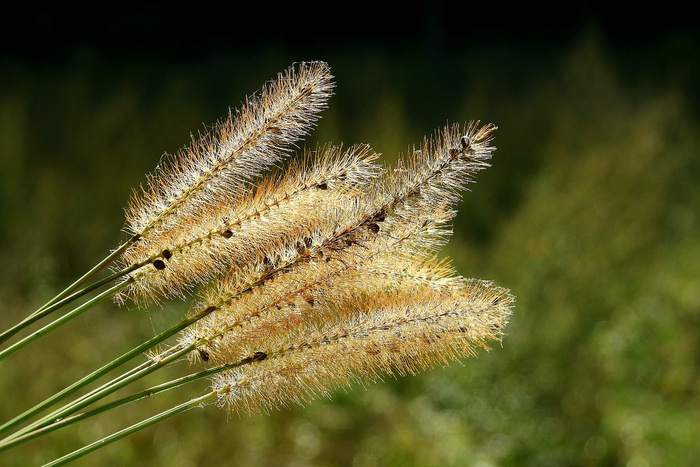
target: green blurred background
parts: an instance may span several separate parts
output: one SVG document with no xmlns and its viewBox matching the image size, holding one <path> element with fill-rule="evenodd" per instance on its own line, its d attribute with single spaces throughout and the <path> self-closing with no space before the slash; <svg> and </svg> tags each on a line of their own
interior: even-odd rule
<svg viewBox="0 0 700 467">
<path fill-rule="evenodd" d="M 321 59 L 330 63 L 337 82 L 336 94 L 307 143 L 369 143 L 389 160 L 443 125 L 476 119 L 497 124 L 493 167 L 480 173 L 459 207 L 453 238 L 444 250 L 463 276 L 494 280 L 518 298 L 502 346 L 451 366 L 335 393 L 332 399 L 256 416 L 230 416 L 214 407 L 190 411 L 92 453 L 77 465 L 415 466 L 568 465 L 682 466 L 700 464 L 700 114 L 700 44 L 697 28 L 681 11 L 673 24 L 657 9 L 642 18 L 585 8 L 491 11 L 489 5 L 469 6 L 430 1 L 381 11 L 371 4 L 356 4 L 328 13 L 317 5 L 277 7 L 254 5 L 227 13 L 205 6 L 150 6 L 78 13 L 66 7 L 28 10 L 2 17 L 0 70 L 0 329 L 15 323 L 95 263 L 122 240 L 123 207 L 165 151 L 171 153 L 295 61 Z M 145 312 L 105 303 L 0 363 L 0 420 L 6 420 L 179 319 L 188 305 L 183 301 Z M 0 465 L 37 465 L 206 390 L 205 383 L 167 394 L 0 455 Z"/>
</svg>

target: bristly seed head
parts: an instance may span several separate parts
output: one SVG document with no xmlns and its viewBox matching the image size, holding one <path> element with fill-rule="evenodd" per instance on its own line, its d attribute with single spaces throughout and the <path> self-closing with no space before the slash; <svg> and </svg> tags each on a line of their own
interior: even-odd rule
<svg viewBox="0 0 700 467">
<path fill-rule="evenodd" d="M 297 142 L 311 131 L 333 92 L 333 77 L 327 64 L 323 62 L 309 62 L 290 67 L 274 81 L 266 84 L 259 93 L 248 98 L 242 108 L 229 114 L 228 118 L 218 123 L 174 156 L 166 156 L 152 175 L 148 176 L 148 187 L 133 195 L 126 213 L 127 220 L 125 230 L 131 234 L 131 242 L 114 271 L 121 270 L 140 264 L 166 249 L 172 252 L 189 230 L 223 205 L 239 204 L 246 199 L 262 174 L 270 168 L 276 166 L 291 153 Z M 114 297 L 120 304 L 129 299 L 158 301 L 162 292 L 167 296 L 177 296 L 194 285 L 182 283 L 173 293 L 143 283 L 128 287 Z M 160 262 L 153 265 L 160 271 Z"/>
<path fill-rule="evenodd" d="M 287 405 L 293 402 L 301 403 L 329 393 L 336 388 L 358 382 L 362 384 L 380 379 L 387 374 L 400 375 L 415 374 L 424 369 L 462 357 L 475 356 L 478 348 L 489 349 L 488 341 L 499 341 L 511 311 L 512 298 L 507 291 L 482 281 L 467 281 L 456 287 L 424 287 L 411 291 L 405 290 L 368 296 L 351 296 L 336 305 L 346 311 L 342 316 L 331 315 L 320 323 L 289 331 L 285 337 L 267 342 L 269 352 L 257 351 L 241 359 L 242 366 L 213 378 L 214 390 L 221 390 L 219 404 L 231 411 L 253 413 Z M 492 305 L 495 297 L 501 298 L 497 305 Z"/>
<path fill-rule="evenodd" d="M 344 385 L 373 381 L 387 374 L 408 375 L 433 365 L 476 354 L 476 350 L 501 339 L 514 301 L 507 291 L 486 282 L 463 279 L 436 256 L 449 234 L 461 193 L 477 172 L 487 167 L 494 148 L 490 144 L 495 126 L 470 122 L 463 127 L 449 125 L 426 140 L 390 169 L 374 164 L 378 157 L 366 144 L 344 148 L 330 145 L 306 152 L 284 170 L 282 162 L 314 125 L 332 92 L 332 77 L 325 62 L 312 62 L 290 68 L 212 130 L 157 168 L 143 193 L 133 198 L 127 213 L 127 225 L 133 241 L 123 255 L 121 268 L 130 268 L 129 282 L 116 298 L 144 303 L 183 295 L 199 285 L 211 284 L 194 308 L 212 312 L 182 331 L 179 347 L 191 351 L 190 358 L 213 367 L 224 364 L 238 368 L 213 378 L 220 405 L 234 411 L 253 412 L 305 401 Z"/>
</svg>

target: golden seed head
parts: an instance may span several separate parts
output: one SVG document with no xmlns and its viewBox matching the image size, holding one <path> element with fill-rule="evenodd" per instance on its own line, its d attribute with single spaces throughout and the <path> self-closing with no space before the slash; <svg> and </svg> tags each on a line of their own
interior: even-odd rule
<svg viewBox="0 0 700 467">
<path fill-rule="evenodd" d="M 439 363 L 445 364 L 463 357 L 475 356 L 479 348 L 488 349 L 489 341 L 499 341 L 511 312 L 512 298 L 507 291 L 481 281 L 463 281 L 459 287 L 422 287 L 397 293 L 353 296 L 336 305 L 346 311 L 341 318 L 300 328 L 281 339 L 255 351 L 265 353 L 265 360 L 247 364 L 213 378 L 213 388 L 221 392 L 218 404 L 230 411 L 252 413 L 309 401 L 321 395 L 327 395 L 336 388 L 354 383 L 367 384 L 388 375 L 414 374 Z"/>
<path fill-rule="evenodd" d="M 182 296 L 196 285 L 205 284 L 217 275 L 232 273 L 243 265 L 265 258 L 279 257 L 280 251 L 298 243 L 300 236 L 310 237 L 333 212 L 347 203 L 347 199 L 358 194 L 359 190 L 380 174 L 380 167 L 374 163 L 377 156 L 366 144 L 346 148 L 325 145 L 314 152 L 308 151 L 298 160 L 293 162 L 283 174 L 266 177 L 243 198 L 232 204 L 223 200 L 203 215 L 187 219 L 187 228 L 173 229 L 166 234 L 144 238 L 125 253 L 122 259 L 124 266 L 151 261 L 154 267 L 142 268 L 131 274 L 132 283 L 121 292 L 120 299 L 125 300 L 129 298 L 144 302 L 156 300 L 160 297 L 173 297 Z"/>
<path fill-rule="evenodd" d="M 391 168 L 376 164 L 378 156 L 367 146 L 323 146 L 300 155 L 280 169 L 294 144 L 309 132 L 332 92 L 332 77 L 325 62 L 311 62 L 290 69 L 245 102 L 243 108 L 158 168 L 144 192 L 134 198 L 127 212 L 127 229 L 137 240 L 122 254 L 120 268 L 134 268 L 116 300 L 146 303 L 184 295 L 197 286 L 207 285 L 192 308 L 194 314 L 206 309 L 209 313 L 179 334 L 178 349 L 190 350 L 191 360 L 211 366 L 235 364 L 236 368 L 212 378 L 221 406 L 236 412 L 256 412 L 310 400 L 346 384 L 371 382 L 386 375 L 403 375 L 472 355 L 501 339 L 514 300 L 508 291 L 485 281 L 463 279 L 438 253 L 450 235 L 457 202 L 477 172 L 488 167 L 494 148 L 491 144 L 496 126 L 470 122 L 462 126 L 449 124 L 414 148 Z"/>
</svg>

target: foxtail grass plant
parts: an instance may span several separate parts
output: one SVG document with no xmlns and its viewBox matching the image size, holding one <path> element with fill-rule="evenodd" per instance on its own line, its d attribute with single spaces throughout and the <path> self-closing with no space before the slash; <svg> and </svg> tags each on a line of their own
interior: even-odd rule
<svg viewBox="0 0 700 467">
<path fill-rule="evenodd" d="M 496 127 L 475 122 L 444 126 L 391 166 L 379 163 L 379 155 L 366 145 L 324 145 L 295 152 L 301 140 L 311 132 L 334 90 L 333 78 L 325 62 L 296 63 L 245 101 L 244 105 L 176 154 L 164 158 L 143 187 L 135 191 L 126 210 L 126 240 L 89 271 L 26 318 L 1 334 L 0 360 L 109 298 L 119 306 L 142 308 L 161 306 L 175 297 L 191 300 L 190 311 L 177 323 L 1 425 L 0 452 L 122 406 L 208 377 L 211 390 L 61 457 L 48 465 L 61 465 L 173 415 L 195 407 L 215 405 L 234 413 L 258 413 L 309 401 L 346 385 L 371 383 L 390 375 L 401 376 L 473 355 L 502 338 L 514 300 L 508 291 L 488 281 L 462 278 L 439 252 L 449 237 L 456 204 L 477 172 L 488 167 L 494 148 L 491 144 Z M 185 359 L 190 361 L 193 373 L 105 403 L 106 397 L 165 366 Z M 31 333 L 31 325 L 54 314 L 61 315 Z M 109 376 L 108 381 L 97 385 L 97 379 Z M 117 371 L 131 361 L 131 368 Z"/>
</svg>

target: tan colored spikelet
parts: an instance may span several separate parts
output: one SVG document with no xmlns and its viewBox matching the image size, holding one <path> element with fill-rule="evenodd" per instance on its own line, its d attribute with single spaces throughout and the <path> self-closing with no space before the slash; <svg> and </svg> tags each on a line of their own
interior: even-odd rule
<svg viewBox="0 0 700 467">
<path fill-rule="evenodd" d="M 226 275 L 203 291 L 201 299 L 193 306 L 193 312 L 207 308 L 216 310 L 182 332 L 180 342 L 185 345 L 197 343 L 200 348 L 212 348 L 221 337 L 243 324 L 275 310 L 282 310 L 295 296 L 312 289 L 318 284 L 326 284 L 330 277 L 352 267 L 360 257 L 356 256 L 339 256 L 341 251 L 348 248 L 350 244 L 344 242 L 331 250 L 326 247 L 337 242 L 339 225 L 348 225 L 339 219 L 355 219 L 357 202 L 355 196 L 336 199 L 331 211 L 321 211 L 328 216 L 316 223 L 314 233 L 301 235 L 265 258 L 247 263 L 233 273 Z M 228 357 L 212 352 L 216 357 L 211 361 L 219 361 Z"/>
<path fill-rule="evenodd" d="M 511 312 L 512 298 L 507 291 L 482 281 L 466 281 L 462 287 L 422 288 L 398 293 L 351 297 L 337 306 L 355 311 L 355 316 L 317 326 L 299 329 L 283 341 L 258 349 L 249 357 L 250 363 L 213 378 L 213 388 L 221 393 L 219 405 L 233 412 L 254 413 L 295 404 L 303 404 L 340 387 L 355 383 L 366 384 L 390 375 L 414 374 L 437 364 L 445 364 L 463 357 L 475 356 L 479 348 L 489 349 L 488 341 L 499 341 Z"/>
<path fill-rule="evenodd" d="M 490 166 L 489 161 L 495 148 L 491 144 L 496 126 L 491 124 L 481 126 L 477 120 L 462 126 L 449 124 L 429 138 L 425 138 L 421 146 L 414 148 L 407 158 L 399 160 L 392 173 L 388 173 L 386 178 L 389 189 L 394 195 L 397 204 L 408 211 L 407 216 L 411 210 L 434 206 L 450 206 L 459 201 L 467 184 L 472 183 L 477 172 Z"/>
<path fill-rule="evenodd" d="M 139 195 L 134 195 L 127 210 L 127 229 L 131 234 L 143 236 L 151 230 L 166 231 L 178 225 L 178 219 L 184 215 L 193 217 L 226 199 L 233 200 L 246 193 L 252 181 L 266 169 L 288 155 L 296 142 L 308 133 L 315 123 L 319 112 L 325 108 L 333 89 L 332 76 L 325 62 L 310 62 L 289 68 L 274 81 L 263 87 L 259 94 L 248 98 L 242 108 L 214 126 L 211 131 L 192 141 L 191 145 L 178 152 L 175 157 L 165 159 L 149 178 L 149 187 Z"/>
<path fill-rule="evenodd" d="M 318 222 L 316 235 L 298 240 L 304 244 L 304 254 L 290 248 L 284 275 L 259 282 L 261 266 L 254 265 L 252 273 L 225 276 L 205 297 L 199 308 L 215 307 L 216 311 L 184 332 L 180 341 L 189 345 L 196 342 L 201 352 L 206 352 L 212 364 L 229 362 L 239 358 L 258 342 L 275 334 L 284 334 L 293 326 L 310 319 L 325 319 L 330 305 L 359 290 L 399 290 L 419 282 L 444 285 L 455 279 L 454 271 L 443 263 L 436 263 L 434 255 L 449 232 L 445 227 L 455 214 L 449 205 L 456 200 L 455 192 L 483 162 L 484 154 L 490 155 L 488 132 L 477 138 L 480 130 L 472 123 L 464 134 L 459 133 L 457 127 L 447 128 L 443 134 L 447 136 L 428 143 L 398 170 L 388 171 L 382 184 L 368 188 L 361 197 L 348 198 L 337 204 L 325 222 Z M 251 280 L 258 285 L 250 287 Z"/>
<path fill-rule="evenodd" d="M 285 269 L 285 273 L 258 284 L 253 289 L 245 289 L 245 283 L 225 279 L 218 283 L 219 287 L 209 292 L 199 308 L 215 307 L 216 311 L 194 324 L 181 334 L 181 343 L 185 346 L 196 343 L 200 351 L 206 352 L 210 364 L 221 364 L 242 358 L 250 350 L 274 336 L 287 333 L 296 326 L 309 321 L 328 319 L 330 313 L 343 311 L 334 304 L 344 300 L 349 294 L 389 292 L 420 286 L 441 287 L 461 281 L 447 260 L 438 258 L 412 244 L 421 244 L 421 236 L 431 231 L 420 221 L 415 223 L 411 232 L 404 225 L 400 232 L 403 236 L 395 236 L 397 229 L 383 228 L 379 230 L 365 229 L 367 235 L 361 242 L 356 234 L 353 243 L 342 242 L 331 251 L 321 248 L 308 250 L 304 259 Z M 411 224 L 410 219 L 404 219 L 404 224 Z M 192 353 L 195 359 L 199 353 Z"/>
<path fill-rule="evenodd" d="M 152 174 L 148 176 L 148 187 L 133 195 L 126 212 L 126 231 L 133 237 L 116 270 L 141 267 L 141 262 L 150 259 L 156 268 L 165 264 L 157 255 L 166 250 L 155 251 L 153 247 L 168 243 L 171 238 L 188 231 L 205 217 L 223 205 L 235 204 L 248 198 L 260 175 L 289 155 L 297 142 L 313 128 L 320 112 L 325 108 L 334 86 L 328 65 L 323 62 L 309 62 L 290 67 L 275 80 L 265 85 L 259 93 L 248 98 L 242 108 L 233 113 L 172 157 L 166 156 Z M 130 291 L 117 295 L 117 301 L 149 295 L 132 292 L 143 289 L 136 284 Z"/>
<path fill-rule="evenodd" d="M 226 272 L 230 274 L 249 263 L 280 255 L 278 251 L 296 243 L 300 237 L 309 236 L 328 215 L 328 210 L 334 210 L 381 172 L 374 162 L 377 156 L 367 145 L 356 145 L 347 149 L 328 145 L 313 152 L 308 151 L 300 158 L 292 162 L 284 174 L 266 178 L 251 192 L 234 203 L 222 202 L 213 207 L 203 216 L 187 220 L 188 230 L 174 230 L 167 235 L 142 239 L 140 248 L 127 251 L 122 258 L 126 265 L 144 262 L 153 264 L 138 270 L 130 275 L 131 281 L 118 298 L 123 301 L 128 298 L 150 301 L 162 296 L 167 297 L 180 296 L 193 287 L 207 282 L 217 275 Z"/>
<path fill-rule="evenodd" d="M 394 277 L 383 277 L 370 268 L 359 270 L 321 267 L 315 276 L 298 274 L 293 284 L 286 276 L 276 288 L 283 293 L 275 297 L 270 290 L 255 294 L 247 295 L 236 304 L 236 313 L 229 313 L 231 308 L 223 307 L 181 336 L 181 345 L 186 346 L 197 344 L 197 352 L 191 352 L 191 360 L 196 361 L 205 353 L 209 365 L 218 365 L 241 360 L 255 351 L 294 333 L 300 327 L 304 328 L 312 324 L 339 318 L 355 311 L 338 307 L 337 303 L 343 303 L 348 296 L 399 293 L 403 290 L 413 290 L 426 287 L 436 289 L 460 283 L 464 279 L 453 276 L 433 277 L 437 271 L 415 269 L 415 275 L 406 274 Z M 296 286 L 291 288 L 281 285 Z"/>
</svg>

